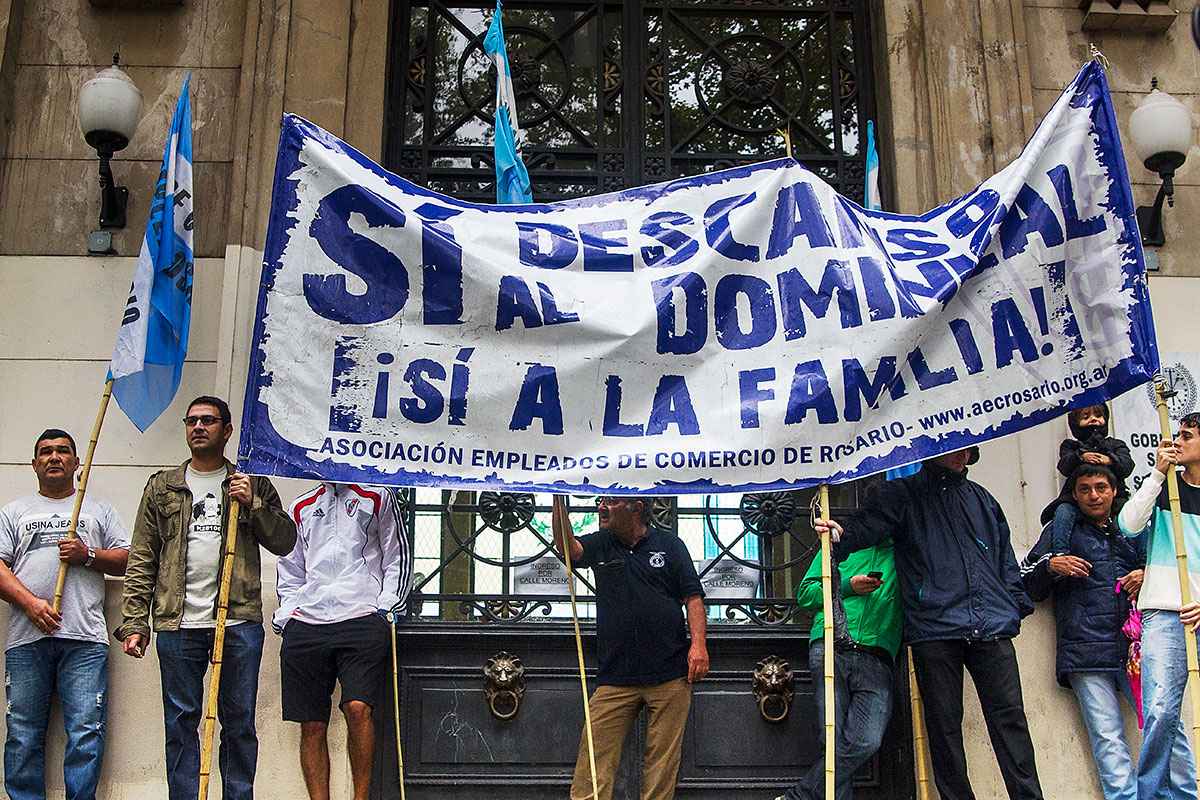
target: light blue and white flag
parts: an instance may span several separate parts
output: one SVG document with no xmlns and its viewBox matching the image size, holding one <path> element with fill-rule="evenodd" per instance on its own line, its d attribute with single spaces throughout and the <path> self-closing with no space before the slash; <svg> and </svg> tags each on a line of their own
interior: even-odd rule
<svg viewBox="0 0 1200 800">
<path fill-rule="evenodd" d="M 145 431 L 170 403 L 177 391 L 188 344 L 192 290 L 193 259 L 192 135 L 189 93 L 190 71 L 177 102 L 130 293 L 120 327 L 108 378 L 114 380 L 113 393 L 123 411 L 140 431 Z"/>
<path fill-rule="evenodd" d="M 874 121 L 867 121 L 867 152 L 866 157 L 865 208 L 869 210 L 882 210 L 879 189 L 879 158 L 875 142 Z"/>
<path fill-rule="evenodd" d="M 868 120 L 866 134 L 867 142 L 865 196 L 864 208 L 877 211 L 882 210 L 879 188 L 879 159 L 875 141 L 874 122 Z M 887 480 L 891 480 L 913 474 L 919 471 L 922 463 L 911 464 L 887 470 L 885 476 Z"/>
<path fill-rule="evenodd" d="M 493 61 L 497 72 L 494 129 L 494 156 L 496 175 L 497 202 L 501 204 L 516 204 L 532 202 L 530 178 L 521 159 L 517 141 L 521 133 L 517 118 L 515 97 L 504 39 L 501 15 L 501 3 L 497 2 L 496 9 L 489 29 L 484 41 L 484 49 Z"/>
</svg>

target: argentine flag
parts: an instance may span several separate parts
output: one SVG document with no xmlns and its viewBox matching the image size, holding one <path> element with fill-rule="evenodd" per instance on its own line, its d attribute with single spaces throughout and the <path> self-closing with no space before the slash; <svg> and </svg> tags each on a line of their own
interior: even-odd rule
<svg viewBox="0 0 1200 800">
<path fill-rule="evenodd" d="M 192 132 L 189 93 L 189 71 L 176 106 L 148 221 L 108 375 L 113 382 L 113 394 L 123 411 L 140 431 L 144 432 L 167 407 L 177 392 L 188 343 L 192 289 L 193 267 Z"/>
<path fill-rule="evenodd" d="M 873 121 L 867 121 L 867 146 L 866 165 L 865 200 L 864 207 L 869 210 L 882 210 L 880 199 L 878 183 L 879 179 L 879 159 L 875 143 L 874 126 Z"/>
<path fill-rule="evenodd" d="M 494 156 L 496 175 L 497 203 L 502 204 L 532 203 L 530 180 L 517 147 L 517 138 L 520 134 L 516 111 L 516 104 L 504 39 L 501 17 L 501 3 L 497 2 L 496 9 L 489 29 L 484 40 L 484 49 L 493 61 L 497 72 L 494 129 Z"/>
<path fill-rule="evenodd" d="M 873 121 L 867 121 L 867 139 L 866 172 L 864 207 L 869 210 L 882 210 L 878 185 L 879 179 L 879 159 L 876 147 Z M 891 469 L 886 471 L 885 476 L 887 480 L 892 480 L 919 472 L 922 463 L 917 463 Z"/>
</svg>

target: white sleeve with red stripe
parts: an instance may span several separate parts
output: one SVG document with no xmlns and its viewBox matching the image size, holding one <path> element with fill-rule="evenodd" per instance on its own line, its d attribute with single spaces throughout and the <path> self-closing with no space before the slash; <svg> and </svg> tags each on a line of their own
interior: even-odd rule
<svg viewBox="0 0 1200 800">
<path fill-rule="evenodd" d="M 306 552 L 308 533 L 304 524 L 302 512 L 305 508 L 315 503 L 325 491 L 325 486 L 322 484 L 313 490 L 301 496 L 294 501 L 289 509 L 289 515 L 296 524 L 297 530 L 296 544 L 290 554 L 277 559 L 277 580 L 276 584 L 279 606 L 272 618 L 272 626 L 276 633 L 282 634 L 283 629 L 299 604 L 301 591 L 306 582 Z"/>
</svg>

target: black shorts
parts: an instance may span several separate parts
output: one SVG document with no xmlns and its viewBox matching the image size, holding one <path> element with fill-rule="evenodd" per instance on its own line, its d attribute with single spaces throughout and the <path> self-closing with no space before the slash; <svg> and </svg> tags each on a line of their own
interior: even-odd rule
<svg viewBox="0 0 1200 800">
<path fill-rule="evenodd" d="M 309 624 L 293 618 L 285 625 L 280 656 L 281 668 L 282 714 L 284 721 L 305 722 L 328 722 L 331 710 L 331 700 L 335 679 L 341 686 L 341 705 L 351 701 L 361 701 L 374 708 L 385 693 L 384 683 L 389 655 L 390 626 L 382 614 L 373 614 L 333 624 Z"/>
</svg>

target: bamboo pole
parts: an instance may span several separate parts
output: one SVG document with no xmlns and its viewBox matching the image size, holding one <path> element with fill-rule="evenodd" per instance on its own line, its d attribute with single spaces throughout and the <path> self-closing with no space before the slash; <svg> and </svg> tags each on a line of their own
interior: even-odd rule
<svg viewBox="0 0 1200 800">
<path fill-rule="evenodd" d="M 228 600 L 241 504 L 230 497 L 230 510 L 228 520 L 228 530 L 222 562 L 212 660 L 212 671 L 210 677 L 203 738 L 201 742 L 201 757 L 198 800 L 207 800 L 210 777 L 220 679 L 228 608 Z"/>
<path fill-rule="evenodd" d="M 562 495 L 556 495 L 553 500 L 552 513 L 552 528 L 562 532 L 562 552 L 567 573 L 573 625 L 583 699 L 586 738 L 593 795 L 593 800 L 599 800 L 598 780 L 595 759 L 593 734 L 591 721 L 589 699 L 586 682 L 585 667 L 577 610 L 577 606 L 568 536 L 573 536 L 569 522 L 569 515 Z"/>
<path fill-rule="evenodd" d="M 907 649 L 909 670 L 908 671 L 912 719 L 914 755 L 919 800 L 930 800 L 929 753 L 926 737 L 923 705 L 916 679 L 912 649 L 910 645 Z"/>
<path fill-rule="evenodd" d="M 401 739 L 401 730 L 398 671 L 397 636 L 397 614 L 393 611 L 388 614 L 391 625 L 391 643 L 393 674 L 394 708 L 397 743 L 398 770 L 400 794 L 401 800 L 406 800 L 404 773 Z"/>
<path fill-rule="evenodd" d="M 821 536 L 823 622 L 824 658 L 825 755 L 825 795 L 828 800 L 834 800 L 836 779 L 835 772 L 836 738 L 834 684 L 834 635 L 831 576 L 832 570 L 830 533 L 827 527 Z M 821 485 L 819 490 L 821 517 L 827 521 L 830 516 L 830 506 L 828 485 Z"/>
<path fill-rule="evenodd" d="M 1190 582 L 1178 484 L 1176 468 L 1172 466 L 1167 470 L 1166 481 L 1172 520 L 1172 529 L 1180 584 L 1181 606 L 1192 602 Z M 1200 669 L 1198 665 L 1196 637 L 1189 631 L 1185 631 L 1185 645 L 1192 714 L 1192 744 L 1194 750 L 1200 738 Z M 1155 381 L 1156 395 L 1161 431 L 1164 443 L 1172 438 L 1166 400 L 1173 392 L 1168 391 L 1160 375 Z M 1196 782 L 1200 792 L 1200 775 Z"/>
<path fill-rule="evenodd" d="M 68 539 L 76 538 L 78 522 L 86 490 L 95 449 L 112 392 L 114 381 L 111 377 L 106 383 L 99 410 L 87 451 L 79 483 L 76 489 L 75 502 L 67 535 Z M 55 612 L 59 612 L 68 566 L 67 562 L 61 562 L 52 604 Z"/>
</svg>

